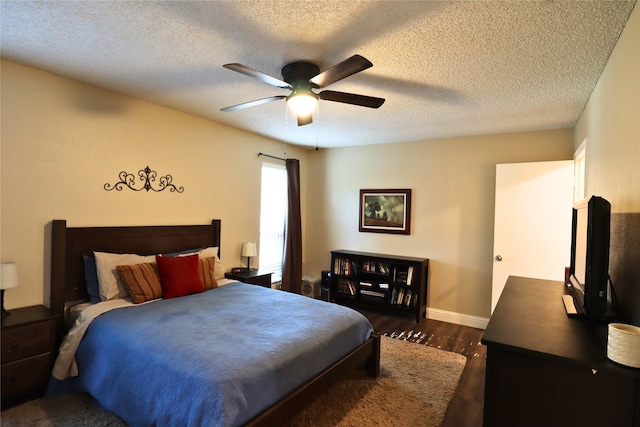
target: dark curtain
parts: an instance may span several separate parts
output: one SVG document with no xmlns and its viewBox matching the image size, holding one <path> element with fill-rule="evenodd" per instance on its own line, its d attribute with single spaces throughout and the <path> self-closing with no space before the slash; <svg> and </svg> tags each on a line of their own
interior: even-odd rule
<svg viewBox="0 0 640 427">
<path fill-rule="evenodd" d="M 302 248 L 301 225 L 300 200 L 300 179 L 299 160 L 295 159 L 286 159 L 286 166 L 288 181 L 288 211 L 286 229 L 284 267 L 283 265 L 282 289 L 286 291 L 297 293 L 301 293 L 302 269 Z"/>
</svg>

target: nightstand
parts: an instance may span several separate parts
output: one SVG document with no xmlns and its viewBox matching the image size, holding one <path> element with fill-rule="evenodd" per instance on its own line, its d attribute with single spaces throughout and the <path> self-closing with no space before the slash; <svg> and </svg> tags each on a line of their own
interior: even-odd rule
<svg viewBox="0 0 640 427">
<path fill-rule="evenodd" d="M 49 309 L 42 305 L 13 309 L 8 314 L 2 318 L 1 335 L 1 398 L 3 406 L 8 403 L 28 396 L 43 393 L 50 378 L 55 353 L 55 345 L 56 317 Z"/>
<path fill-rule="evenodd" d="M 225 273 L 225 278 L 230 279 L 238 280 L 246 283 L 258 285 L 265 287 L 271 288 L 271 278 L 272 274 L 271 272 L 267 273 L 255 269 L 251 271 L 231 272 Z"/>
</svg>

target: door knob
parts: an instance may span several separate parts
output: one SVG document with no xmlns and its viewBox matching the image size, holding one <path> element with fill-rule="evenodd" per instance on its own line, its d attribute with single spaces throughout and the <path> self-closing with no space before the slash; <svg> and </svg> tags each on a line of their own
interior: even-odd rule
<svg viewBox="0 0 640 427">
<path fill-rule="evenodd" d="M 501 255 L 496 255 L 495 258 L 496 261 L 502 261 L 502 259 L 503 259 Z"/>
</svg>

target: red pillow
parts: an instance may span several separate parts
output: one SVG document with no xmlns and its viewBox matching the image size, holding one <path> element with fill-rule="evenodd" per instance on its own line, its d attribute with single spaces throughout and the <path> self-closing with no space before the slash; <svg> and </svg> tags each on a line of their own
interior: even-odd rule
<svg viewBox="0 0 640 427">
<path fill-rule="evenodd" d="M 163 298 L 168 299 L 203 292 L 204 288 L 199 272 L 199 258 L 198 254 L 188 256 L 180 257 L 156 256 L 156 261 L 161 280 L 161 284 L 163 292 Z"/>
</svg>

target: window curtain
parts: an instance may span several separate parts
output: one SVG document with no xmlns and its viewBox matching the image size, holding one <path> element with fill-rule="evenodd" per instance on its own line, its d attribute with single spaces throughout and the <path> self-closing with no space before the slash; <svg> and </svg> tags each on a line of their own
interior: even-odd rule
<svg viewBox="0 0 640 427">
<path fill-rule="evenodd" d="M 288 211 L 286 228 L 284 264 L 282 274 L 282 289 L 294 293 L 301 293 L 302 269 L 302 249 L 301 226 L 300 195 L 300 179 L 299 160 L 295 159 L 286 159 L 286 165 L 288 184 Z"/>
</svg>

